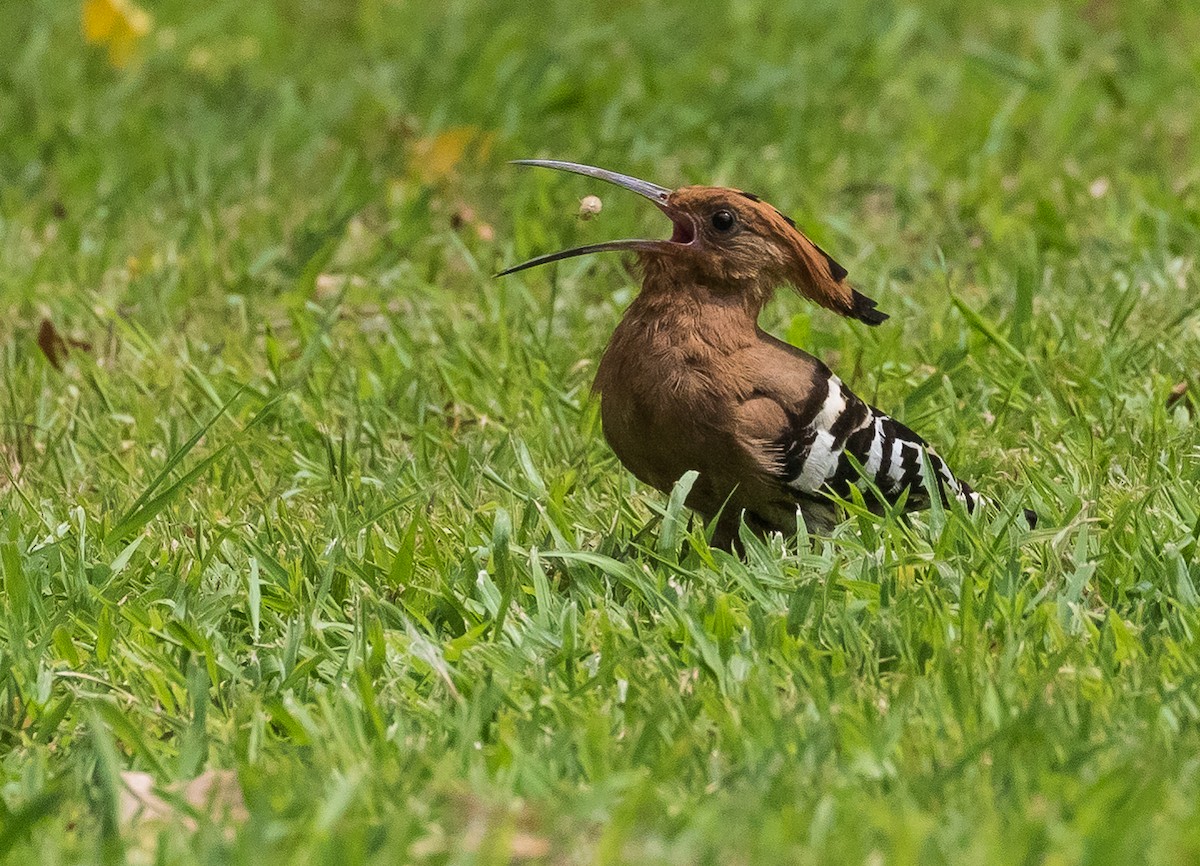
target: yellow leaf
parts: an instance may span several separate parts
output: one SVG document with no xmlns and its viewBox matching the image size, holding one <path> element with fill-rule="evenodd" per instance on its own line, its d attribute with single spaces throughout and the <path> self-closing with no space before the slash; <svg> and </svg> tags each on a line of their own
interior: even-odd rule
<svg viewBox="0 0 1200 866">
<path fill-rule="evenodd" d="M 84 0 L 81 10 L 81 24 L 85 40 L 89 43 L 106 47 L 110 64 L 118 68 L 124 68 L 132 57 L 138 44 L 151 30 L 152 19 L 148 12 L 127 0 Z"/>
<path fill-rule="evenodd" d="M 420 139 L 413 144 L 411 166 L 414 173 L 424 182 L 431 183 L 448 177 L 463 160 L 470 149 L 481 157 L 485 157 L 491 145 L 492 135 L 473 126 L 465 125 L 450 128 L 436 135 Z"/>
</svg>

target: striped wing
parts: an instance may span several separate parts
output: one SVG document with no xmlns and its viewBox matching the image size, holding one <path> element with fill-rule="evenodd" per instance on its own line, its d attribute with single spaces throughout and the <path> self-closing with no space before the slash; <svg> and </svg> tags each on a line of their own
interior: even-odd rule
<svg viewBox="0 0 1200 866">
<path fill-rule="evenodd" d="M 832 373 L 826 383 L 827 391 L 814 417 L 802 418 L 788 412 L 790 424 L 775 443 L 780 479 L 789 493 L 801 503 L 832 492 L 845 497 L 851 485 L 862 486 L 869 502 L 874 496 L 863 482 L 868 479 L 887 502 L 895 502 L 907 491 L 906 506 L 912 509 L 928 507 L 932 488 L 926 470 L 926 460 L 934 474 L 933 484 L 943 504 L 952 496 L 962 501 L 970 512 L 982 501 L 978 493 L 954 475 L 939 455 L 915 432 L 859 399 Z"/>
</svg>

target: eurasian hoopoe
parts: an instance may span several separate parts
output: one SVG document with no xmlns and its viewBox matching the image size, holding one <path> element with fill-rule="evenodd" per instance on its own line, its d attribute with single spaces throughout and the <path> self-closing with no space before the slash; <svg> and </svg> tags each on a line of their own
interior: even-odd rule
<svg viewBox="0 0 1200 866">
<path fill-rule="evenodd" d="M 756 319 L 778 285 L 789 284 L 820 305 L 873 326 L 889 318 L 846 281 L 847 271 L 801 232 L 790 219 L 752 194 L 729 188 L 692 186 L 673 191 L 648 182 L 591 166 L 552 160 L 519 160 L 518 164 L 569 171 L 611 183 L 649 198 L 673 222 L 669 240 L 620 240 L 587 245 L 539 257 L 505 270 L 499 276 L 570 257 L 601 251 L 635 250 L 644 274 L 643 287 L 616 329 L 601 360 L 593 389 L 600 394 L 604 435 L 622 463 L 642 481 L 666 493 L 689 469 L 699 472 L 686 503 L 708 520 L 720 515 L 713 543 L 728 545 L 735 541 L 739 519 L 758 533 L 795 531 L 797 508 L 810 528 L 829 530 L 839 514 L 830 493 L 845 497 L 851 485 L 862 487 L 867 503 L 895 502 L 905 494 L 908 509 L 929 506 L 930 470 L 941 502 L 954 496 L 973 512 L 982 500 L 916 433 L 858 398 L 821 361 L 759 329 Z"/>
</svg>

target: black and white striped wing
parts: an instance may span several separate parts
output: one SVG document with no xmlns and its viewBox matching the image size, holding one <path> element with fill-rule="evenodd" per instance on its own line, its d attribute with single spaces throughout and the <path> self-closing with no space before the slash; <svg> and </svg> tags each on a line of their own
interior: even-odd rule
<svg viewBox="0 0 1200 866">
<path fill-rule="evenodd" d="M 926 460 L 933 473 L 936 490 L 943 504 L 952 496 L 962 501 L 968 510 L 973 512 L 982 499 L 969 485 L 956 477 L 939 455 L 915 432 L 862 401 L 845 387 L 837 376 L 829 375 L 825 397 L 814 415 L 808 419 L 790 415 L 791 425 L 775 444 L 780 454 L 781 479 L 787 491 L 802 503 L 831 492 L 845 497 L 851 485 L 862 486 L 869 502 L 874 496 L 862 482 L 870 481 L 886 501 L 895 502 L 907 491 L 906 507 L 915 509 L 929 506 L 931 481 L 927 477 Z"/>
</svg>

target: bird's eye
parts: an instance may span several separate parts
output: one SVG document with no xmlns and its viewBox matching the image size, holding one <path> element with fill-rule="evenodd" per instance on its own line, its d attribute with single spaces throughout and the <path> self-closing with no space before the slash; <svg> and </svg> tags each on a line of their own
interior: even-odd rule
<svg viewBox="0 0 1200 866">
<path fill-rule="evenodd" d="M 736 220 L 734 214 L 730 211 L 726 209 L 722 209 L 715 212 L 711 217 L 711 224 L 718 232 L 728 232 L 734 225 Z"/>
</svg>

